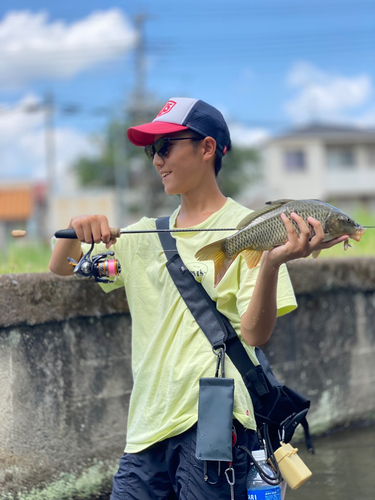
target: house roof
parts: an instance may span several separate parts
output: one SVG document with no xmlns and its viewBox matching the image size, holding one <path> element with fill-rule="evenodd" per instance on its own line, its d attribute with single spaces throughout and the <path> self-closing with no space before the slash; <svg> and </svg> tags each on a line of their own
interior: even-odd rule
<svg viewBox="0 0 375 500">
<path fill-rule="evenodd" d="M 7 187 L 0 187 L 0 221 L 19 221 L 28 219 L 31 215 L 33 210 L 33 199 L 32 188 L 27 186 L 21 187 L 14 187 L 11 186 Z"/>
<path fill-rule="evenodd" d="M 270 142 L 286 139 L 301 138 L 317 138 L 328 141 L 337 142 L 345 142 L 349 141 L 356 142 L 375 142 L 375 128 L 363 128 L 338 124 L 316 123 L 311 123 L 311 124 L 293 129 L 271 139 Z"/>
</svg>

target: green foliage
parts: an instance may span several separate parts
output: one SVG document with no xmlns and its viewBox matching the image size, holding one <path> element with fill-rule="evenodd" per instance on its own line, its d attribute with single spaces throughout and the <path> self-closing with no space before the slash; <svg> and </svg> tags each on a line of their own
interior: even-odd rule
<svg viewBox="0 0 375 500">
<path fill-rule="evenodd" d="M 27 492 L 19 492 L 17 497 L 11 497 L 20 500 L 84 500 L 94 496 L 100 495 L 104 490 L 108 490 L 108 486 L 116 469 L 114 464 L 110 464 L 99 461 L 94 461 L 94 463 L 82 471 L 80 475 L 76 475 L 72 473 L 61 473 L 58 479 L 54 482 L 47 485 L 42 489 L 33 489 Z"/>
<path fill-rule="evenodd" d="M 337 245 L 329 249 L 323 251 L 321 255 L 322 257 L 331 258 L 349 258 L 365 256 L 375 256 L 375 229 L 367 229 L 360 242 L 355 241 L 350 239 L 349 242 L 351 246 L 347 251 L 344 251 L 343 244 Z M 363 208 L 357 208 L 350 214 L 354 219 L 355 221 L 364 226 L 375 226 L 375 215 L 371 212 Z"/>
<path fill-rule="evenodd" d="M 27 242 L 24 240 L 14 240 L 9 243 L 6 254 L 4 251 L 0 251 L 0 274 L 27 273 L 44 272 L 48 271 L 48 266 L 52 251 L 49 244 L 35 241 L 36 242 Z"/>
<path fill-rule="evenodd" d="M 92 138 L 99 146 L 99 155 L 96 157 L 87 157 L 83 156 L 78 159 L 73 166 L 73 170 L 77 173 L 82 186 L 98 187 L 115 186 L 117 181 L 116 174 L 117 176 L 116 168 L 120 162 L 120 167 L 129 169 L 129 164 L 134 157 L 140 156 L 141 150 L 129 143 L 126 144 L 126 156 L 124 153 L 126 126 L 118 121 L 112 121 L 104 132 L 104 137 L 101 141 L 96 137 Z"/>
<path fill-rule="evenodd" d="M 218 175 L 218 184 L 224 195 L 234 198 L 238 194 L 246 187 L 258 180 L 261 175 L 259 157 L 258 152 L 252 148 L 241 148 L 237 146 L 232 146 L 232 149 L 223 157 L 222 168 Z"/>
</svg>

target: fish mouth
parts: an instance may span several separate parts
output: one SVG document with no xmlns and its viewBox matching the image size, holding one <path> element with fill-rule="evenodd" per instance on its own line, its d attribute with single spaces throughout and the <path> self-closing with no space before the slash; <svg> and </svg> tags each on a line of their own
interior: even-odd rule
<svg viewBox="0 0 375 500">
<path fill-rule="evenodd" d="M 353 239 L 358 242 L 360 241 L 362 237 L 366 230 L 367 229 L 363 227 L 359 227 L 354 233 L 350 235 L 350 238 Z"/>
</svg>

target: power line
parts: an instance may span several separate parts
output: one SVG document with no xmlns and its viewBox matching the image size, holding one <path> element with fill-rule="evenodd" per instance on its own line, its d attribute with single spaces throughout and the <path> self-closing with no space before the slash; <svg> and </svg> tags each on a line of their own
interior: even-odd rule
<svg viewBox="0 0 375 500">
<path fill-rule="evenodd" d="M 213 64 L 217 65 L 217 59 L 220 59 L 225 65 L 229 62 L 237 62 L 239 57 L 260 58 L 267 56 L 277 55 L 292 56 L 305 51 L 311 54 L 321 54 L 323 50 L 325 54 L 342 51 L 346 53 L 375 52 L 374 40 L 370 35 L 359 40 L 319 40 L 313 43 L 307 40 L 303 41 L 296 41 L 290 40 L 288 44 L 276 43 L 253 43 L 249 42 L 236 45 L 227 44 L 217 45 L 213 41 L 208 41 L 204 44 L 200 45 L 186 47 L 175 45 L 164 51 L 153 55 L 163 57 L 164 60 L 169 58 L 173 59 L 178 58 L 182 60 L 188 58 L 193 59 L 196 63 L 200 62 L 197 56 L 197 49 L 201 52 L 205 50 L 215 54 L 215 60 L 202 60 L 201 62 L 208 65 Z M 25 68 L 44 68 L 50 66 L 52 60 L 56 61 L 60 57 L 35 59 L 22 61 L 22 64 L 17 64 L 16 67 L 21 66 Z M 92 61 L 91 68 L 77 68 L 77 70 L 90 69 L 94 66 L 113 63 L 116 58 L 121 56 L 112 54 L 109 59 L 105 60 Z M 69 62 L 73 61 L 74 57 L 60 58 L 59 66 L 64 65 L 65 68 L 69 68 Z M 11 74 L 8 62 L 8 79 Z M 62 73 L 62 71 L 56 71 L 56 74 Z M 228 56 L 228 59 L 223 59 Z"/>
<path fill-rule="evenodd" d="M 190 0 L 189 4 L 191 8 L 196 4 L 200 6 L 200 12 L 210 11 L 211 13 L 220 12 L 221 7 L 226 12 L 230 12 L 236 9 L 244 10 L 245 9 L 255 13 L 266 13 L 278 11 L 294 11 L 292 12 L 319 10 L 334 10 L 339 12 L 346 9 L 351 9 L 368 8 L 374 6 L 374 0 L 359 0 L 345 1 L 341 0 L 331 1 L 324 0 L 311 2 L 298 0 L 292 1 L 283 0 L 269 1 L 262 0 L 262 2 L 256 4 L 248 0 L 237 1 L 231 0 L 229 5 L 227 0 L 215 0 L 215 7 L 214 11 L 200 0 Z M 177 3 L 173 0 L 158 0 L 158 12 L 160 12 L 162 7 L 168 7 L 172 13 Z M 186 13 L 190 12 L 186 9 Z"/>
</svg>

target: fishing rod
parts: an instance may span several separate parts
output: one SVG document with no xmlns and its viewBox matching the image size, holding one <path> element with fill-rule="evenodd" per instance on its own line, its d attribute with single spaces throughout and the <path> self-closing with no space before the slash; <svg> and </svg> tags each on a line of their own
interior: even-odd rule
<svg viewBox="0 0 375 500">
<path fill-rule="evenodd" d="M 122 230 L 119 228 L 110 228 L 110 232 L 111 238 L 118 238 L 122 234 L 134 234 L 157 233 L 174 233 L 193 232 L 226 231 L 237 231 L 239 228 L 218 228 L 196 229 L 163 229 L 141 230 Z M 70 239 L 77 239 L 77 235 L 74 229 L 70 228 L 71 229 L 66 229 L 57 231 L 54 236 L 57 238 Z"/>
<path fill-rule="evenodd" d="M 91 255 L 94 248 L 94 241 L 89 250 L 81 258 L 78 262 L 68 256 L 69 265 L 74 268 L 74 275 L 81 278 L 94 278 L 96 282 L 105 283 L 110 283 L 115 281 L 121 272 L 121 265 L 117 258 L 112 258 L 115 254 L 111 251 L 93 256 Z M 212 231 L 236 231 L 236 228 L 220 228 L 198 229 L 164 229 L 142 230 L 122 230 L 119 228 L 110 228 L 110 234 L 111 238 L 117 238 L 124 234 L 166 233 L 180 233 L 189 232 Z M 55 238 L 73 239 L 77 239 L 77 235 L 74 229 L 70 228 L 64 230 L 60 230 L 55 233 Z"/>
</svg>

